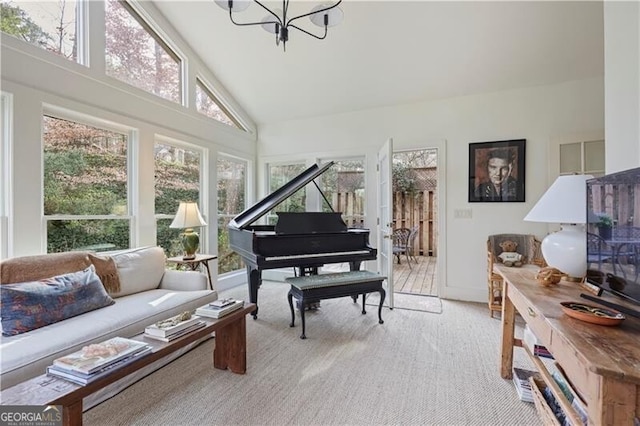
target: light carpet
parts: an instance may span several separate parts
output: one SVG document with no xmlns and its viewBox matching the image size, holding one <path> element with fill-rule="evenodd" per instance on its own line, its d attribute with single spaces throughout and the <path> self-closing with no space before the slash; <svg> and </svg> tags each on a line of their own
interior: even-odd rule
<svg viewBox="0 0 640 426">
<path fill-rule="evenodd" d="M 394 309 L 403 309 L 412 310 L 436 314 L 441 314 L 443 309 L 441 298 L 417 294 L 403 293 L 396 292 L 394 295 Z M 380 298 L 379 293 L 370 293 L 366 299 L 366 306 L 378 307 Z M 383 306 L 384 307 L 388 308 L 390 303 L 388 294 L 386 294 Z"/>
<path fill-rule="evenodd" d="M 301 340 L 298 313 L 295 328 L 289 328 L 290 314 L 286 296 L 290 286 L 282 283 L 264 282 L 259 292 L 259 313 L 257 321 L 247 318 L 247 373 L 241 376 L 212 367 L 212 339 L 83 415 L 86 425 L 420 425 L 540 425 L 534 405 L 519 400 L 512 382 L 499 377 L 500 321 L 490 318 L 485 305 L 444 300 L 441 316 L 412 310 L 383 309 L 384 324 L 378 324 L 377 313 L 369 309 L 366 315 L 360 314 L 361 306 L 348 298 L 324 300 L 319 310 L 307 313 L 307 340 Z M 246 285 L 221 293 L 221 297 L 247 298 Z M 516 366 L 532 368 L 522 350 L 516 350 Z"/>
</svg>

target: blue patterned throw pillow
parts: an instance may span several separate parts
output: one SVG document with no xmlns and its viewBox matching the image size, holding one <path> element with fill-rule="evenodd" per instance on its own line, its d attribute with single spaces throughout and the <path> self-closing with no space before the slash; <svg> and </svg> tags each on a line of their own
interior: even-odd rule
<svg viewBox="0 0 640 426">
<path fill-rule="evenodd" d="M 0 285 L 0 312 L 2 327 L 2 334 L 6 336 L 12 336 L 45 326 L 90 311 L 116 303 L 106 292 L 96 272 L 92 265 L 82 271 L 61 275 L 37 281 Z"/>
</svg>

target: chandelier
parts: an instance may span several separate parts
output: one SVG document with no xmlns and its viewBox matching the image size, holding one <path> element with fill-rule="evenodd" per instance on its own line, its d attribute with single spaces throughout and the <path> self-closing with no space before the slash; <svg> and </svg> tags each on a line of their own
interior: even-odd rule
<svg viewBox="0 0 640 426">
<path fill-rule="evenodd" d="M 265 31 L 275 34 L 276 38 L 276 46 L 282 42 L 284 51 L 286 51 L 286 42 L 288 41 L 290 28 L 294 29 L 320 40 L 326 38 L 328 28 L 337 25 L 342 21 L 344 16 L 342 11 L 338 6 L 343 0 L 339 0 L 334 4 L 322 4 L 315 6 L 310 12 L 290 18 L 288 12 L 289 4 L 289 0 L 282 0 L 282 9 L 269 10 L 261 1 L 255 0 L 213 0 L 222 8 L 229 11 L 229 16 L 232 23 L 239 26 L 246 26 L 261 25 Z M 254 2 L 268 12 L 268 15 L 263 18 L 260 22 L 235 22 L 233 15 L 234 12 L 241 12 L 247 9 Z M 312 23 L 320 27 L 324 27 L 324 34 L 317 35 L 298 26 L 293 22 L 308 16 Z"/>
</svg>

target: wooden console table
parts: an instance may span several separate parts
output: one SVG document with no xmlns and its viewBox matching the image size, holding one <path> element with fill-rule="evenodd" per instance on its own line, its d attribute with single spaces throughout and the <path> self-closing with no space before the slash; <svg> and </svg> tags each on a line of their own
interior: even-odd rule
<svg viewBox="0 0 640 426">
<path fill-rule="evenodd" d="M 44 374 L 4 390 L 0 394 L 0 405 L 62 405 L 63 425 L 68 426 L 81 426 L 83 418 L 83 398 L 99 390 L 169 354 L 214 332 L 216 341 L 213 356 L 213 367 L 220 369 L 228 369 L 237 374 L 244 374 L 246 370 L 246 315 L 257 309 L 255 304 L 249 303 L 243 308 L 235 311 L 219 319 L 203 318 L 205 326 L 168 343 L 145 338 L 143 333 L 132 338 L 142 341 L 152 346 L 152 352 L 127 365 L 115 370 L 107 376 L 85 386 L 78 385 L 61 379 Z"/>
<path fill-rule="evenodd" d="M 523 346 L 522 340 L 514 338 L 516 309 L 541 343 L 546 346 L 562 369 L 578 394 L 587 405 L 589 425 L 633 425 L 636 417 L 640 418 L 640 319 L 628 316 L 618 327 L 608 327 L 586 323 L 566 316 L 561 309 L 560 302 L 573 301 L 595 304 L 579 297 L 584 291 L 578 284 L 563 281 L 556 286 L 542 287 L 534 278 L 539 267 L 528 265 L 519 268 L 510 268 L 503 265 L 494 265 L 495 271 L 504 277 L 502 322 L 501 376 L 506 379 L 512 378 L 513 348 Z M 531 357 L 572 424 L 580 424 L 577 414 L 560 392 L 543 363 L 536 356 Z M 603 295 L 604 299 L 639 310 L 640 308 L 612 296 Z"/>
</svg>

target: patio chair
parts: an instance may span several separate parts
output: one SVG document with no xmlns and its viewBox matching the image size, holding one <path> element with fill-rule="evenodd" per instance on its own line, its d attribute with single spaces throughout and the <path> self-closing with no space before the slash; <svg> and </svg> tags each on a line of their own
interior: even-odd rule
<svg viewBox="0 0 640 426">
<path fill-rule="evenodd" d="M 588 268 L 593 263 L 597 264 L 597 269 L 602 271 L 602 262 L 612 262 L 614 259 L 614 253 L 612 248 L 603 238 L 596 234 L 587 232 L 587 256 Z M 615 271 L 615 263 L 613 266 Z"/>
<path fill-rule="evenodd" d="M 500 245 L 503 241 L 510 240 L 517 243 L 517 252 L 523 255 L 522 264 L 534 264 L 541 267 L 546 266 L 541 250 L 541 243 L 534 235 L 526 234 L 497 234 L 488 236 L 487 243 L 487 265 L 488 301 L 489 313 L 492 318 L 495 311 L 501 312 L 502 308 L 503 294 L 503 280 L 501 276 L 493 271 L 493 267 L 495 263 L 499 263 L 498 257 L 502 250 Z"/>
<path fill-rule="evenodd" d="M 396 256 L 398 264 L 401 264 L 401 255 L 405 255 L 411 269 L 411 266 L 409 260 L 409 237 L 411 233 L 411 229 L 402 227 L 394 230 L 392 234 L 392 239 L 393 243 L 392 252 Z"/>
<path fill-rule="evenodd" d="M 407 256 L 412 259 L 413 259 L 416 264 L 418 263 L 417 259 L 415 255 L 415 251 L 417 247 L 415 245 L 416 239 L 419 233 L 420 228 L 418 224 L 417 226 L 412 227 L 409 234 L 408 238 L 407 251 Z"/>
</svg>

